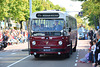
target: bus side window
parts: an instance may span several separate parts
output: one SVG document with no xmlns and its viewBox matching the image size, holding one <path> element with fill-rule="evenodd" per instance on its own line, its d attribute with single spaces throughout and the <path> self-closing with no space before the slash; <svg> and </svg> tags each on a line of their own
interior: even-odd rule
<svg viewBox="0 0 100 67">
<path fill-rule="evenodd" d="M 66 26 L 68 29 L 68 24 L 69 20 L 67 16 L 66 17 Z"/>
<path fill-rule="evenodd" d="M 69 23 L 68 21 L 69 25 L 68 23 L 69 26 L 68 27 L 72 29 L 73 25 L 72 27 L 72 19 L 73 18 L 69 17 Z"/>
<path fill-rule="evenodd" d="M 73 29 L 75 29 L 75 19 L 73 17 L 72 21 Z"/>
<path fill-rule="evenodd" d="M 77 29 L 77 22 L 75 18 L 75 29 Z"/>
</svg>

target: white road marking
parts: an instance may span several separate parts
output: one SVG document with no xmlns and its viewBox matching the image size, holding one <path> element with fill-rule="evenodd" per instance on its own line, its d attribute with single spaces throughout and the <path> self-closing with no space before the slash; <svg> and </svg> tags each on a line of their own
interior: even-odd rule
<svg viewBox="0 0 100 67">
<path fill-rule="evenodd" d="M 17 53 L 11 53 L 12 55 Z"/>
<path fill-rule="evenodd" d="M 10 67 L 18 63 L 31 56 L 32 55 L 29 55 L 25 57 L 9 65 L 6 67 Z"/>
<path fill-rule="evenodd" d="M 78 62 L 78 60 L 74 61 L 77 62 Z"/>
<path fill-rule="evenodd" d="M 1 60 L 3 58 L 1 57 L 0 57 Z"/>
<path fill-rule="evenodd" d="M 74 67 L 75 66 L 76 67 L 77 65 L 79 55 L 79 51 L 81 50 L 78 50 L 77 56 L 76 59 Z"/>
<path fill-rule="evenodd" d="M 75 58 L 78 59 L 78 57 Z"/>
<path fill-rule="evenodd" d="M 77 63 L 75 63 L 75 66 L 77 66 Z"/>
</svg>

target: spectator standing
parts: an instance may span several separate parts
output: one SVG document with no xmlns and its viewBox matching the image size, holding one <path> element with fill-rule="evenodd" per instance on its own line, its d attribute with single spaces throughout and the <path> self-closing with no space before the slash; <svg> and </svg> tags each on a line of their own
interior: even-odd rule
<svg viewBox="0 0 100 67">
<path fill-rule="evenodd" d="M 90 51 L 89 54 L 89 62 L 92 62 L 92 57 L 93 53 L 94 52 Z M 90 41 L 90 48 L 89 49 L 91 50 L 92 49 L 93 43 L 93 41 Z"/>
<path fill-rule="evenodd" d="M 96 35 L 97 31 L 96 29 L 94 32 L 94 38 L 97 39 Z"/>
<path fill-rule="evenodd" d="M 93 47 L 92 45 L 91 50 L 93 53 L 93 67 L 95 67 L 95 54 L 96 44 L 96 40 L 93 40 Z"/>
<path fill-rule="evenodd" d="M 92 42 L 93 39 L 93 30 L 91 29 L 89 33 L 89 35 Z"/>
<path fill-rule="evenodd" d="M 2 31 L 0 29 L 0 41 L 2 38 Z"/>
<path fill-rule="evenodd" d="M 96 45 L 95 57 L 96 61 L 97 67 L 100 67 L 100 29 L 99 29 L 96 35 L 98 40 L 97 44 Z"/>
<path fill-rule="evenodd" d="M 90 41 L 90 48 L 89 48 L 90 50 L 93 44 L 93 41 Z"/>
<path fill-rule="evenodd" d="M 7 32 L 4 32 L 3 39 L 4 48 L 8 47 L 7 46 L 7 43 L 8 39 Z"/>
</svg>

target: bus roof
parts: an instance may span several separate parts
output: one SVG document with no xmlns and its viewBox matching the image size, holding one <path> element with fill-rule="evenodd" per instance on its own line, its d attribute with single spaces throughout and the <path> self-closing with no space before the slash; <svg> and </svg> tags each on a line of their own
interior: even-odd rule
<svg viewBox="0 0 100 67">
<path fill-rule="evenodd" d="M 32 18 L 37 18 L 36 15 L 36 14 L 41 13 L 59 13 L 60 15 L 59 19 L 60 18 L 66 18 L 64 17 L 69 16 L 73 18 L 75 17 L 73 17 L 67 13 L 67 10 L 66 12 L 60 11 L 48 10 L 46 11 L 39 11 L 32 13 L 31 19 Z"/>
</svg>

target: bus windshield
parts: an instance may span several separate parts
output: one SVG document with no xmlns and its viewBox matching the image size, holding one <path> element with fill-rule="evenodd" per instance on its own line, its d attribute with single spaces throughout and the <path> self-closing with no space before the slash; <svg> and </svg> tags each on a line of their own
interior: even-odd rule
<svg viewBox="0 0 100 67">
<path fill-rule="evenodd" d="M 63 31 L 64 23 L 64 19 L 33 19 L 31 25 L 31 30 L 35 32 L 49 32 L 51 31 L 54 32 L 52 31 L 57 32 L 59 31 L 59 33 L 62 29 Z"/>
</svg>

